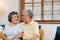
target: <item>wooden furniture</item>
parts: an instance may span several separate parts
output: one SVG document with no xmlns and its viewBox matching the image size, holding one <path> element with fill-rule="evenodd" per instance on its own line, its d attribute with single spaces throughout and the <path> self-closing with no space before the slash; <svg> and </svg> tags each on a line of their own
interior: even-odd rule
<svg viewBox="0 0 60 40">
<path fill-rule="evenodd" d="M 43 29 L 41 29 L 39 30 L 40 36 L 40 40 L 44 39 L 43 38 L 43 33 L 44 35 Z"/>
</svg>

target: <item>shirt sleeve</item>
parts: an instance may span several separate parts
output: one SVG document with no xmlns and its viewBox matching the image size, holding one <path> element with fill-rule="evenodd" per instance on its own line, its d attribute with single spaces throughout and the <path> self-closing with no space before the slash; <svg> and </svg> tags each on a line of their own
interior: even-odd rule
<svg viewBox="0 0 60 40">
<path fill-rule="evenodd" d="M 19 23 L 18 28 L 18 32 L 23 32 L 22 27 Z"/>
</svg>

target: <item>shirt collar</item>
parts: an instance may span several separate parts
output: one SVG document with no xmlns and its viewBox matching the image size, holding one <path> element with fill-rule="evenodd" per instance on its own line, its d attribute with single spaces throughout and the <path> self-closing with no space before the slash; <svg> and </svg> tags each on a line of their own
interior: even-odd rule
<svg viewBox="0 0 60 40">
<path fill-rule="evenodd" d="M 30 23 L 27 24 L 33 24 L 33 20 L 32 19 Z M 26 24 L 25 22 L 24 24 Z"/>
<path fill-rule="evenodd" d="M 32 21 L 28 24 L 33 24 L 33 20 L 30 20 Z"/>
</svg>

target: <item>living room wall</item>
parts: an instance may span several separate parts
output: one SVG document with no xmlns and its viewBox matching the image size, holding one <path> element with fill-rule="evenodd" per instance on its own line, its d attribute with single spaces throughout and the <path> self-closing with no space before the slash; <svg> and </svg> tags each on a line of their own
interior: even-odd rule
<svg viewBox="0 0 60 40">
<path fill-rule="evenodd" d="M 0 24 L 7 24 L 8 22 L 8 18 L 7 18 L 9 13 L 12 11 L 17 11 L 18 12 L 19 5 L 18 1 L 19 2 L 18 0 L 0 0 Z"/>
</svg>

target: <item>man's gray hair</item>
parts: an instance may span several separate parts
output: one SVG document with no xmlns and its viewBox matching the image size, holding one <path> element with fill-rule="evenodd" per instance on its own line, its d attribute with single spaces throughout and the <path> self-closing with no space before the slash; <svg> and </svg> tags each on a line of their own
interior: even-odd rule
<svg viewBox="0 0 60 40">
<path fill-rule="evenodd" d="M 23 10 L 26 11 L 28 16 L 30 16 L 30 20 L 33 16 L 33 14 L 31 10 L 29 9 L 28 9 Z"/>
</svg>

